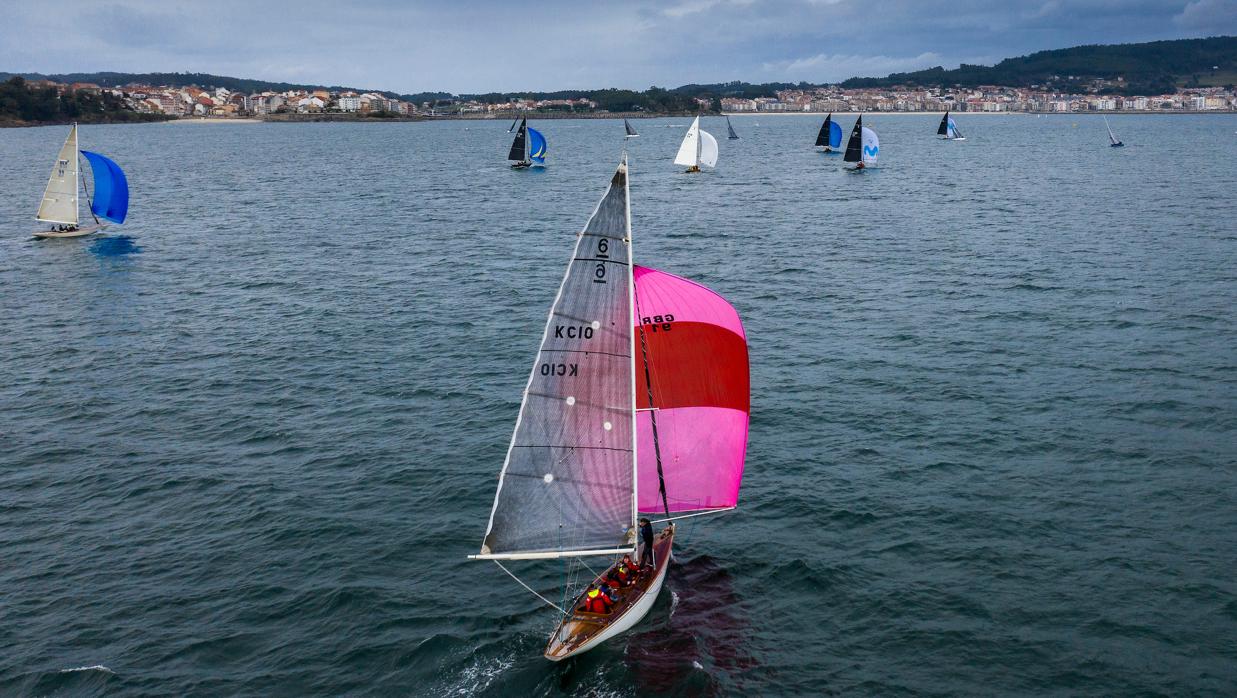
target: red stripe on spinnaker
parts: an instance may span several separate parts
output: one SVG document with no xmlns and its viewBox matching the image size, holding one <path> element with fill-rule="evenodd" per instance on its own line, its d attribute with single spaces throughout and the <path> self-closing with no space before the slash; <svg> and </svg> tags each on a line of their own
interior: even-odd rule
<svg viewBox="0 0 1237 698">
<path fill-rule="evenodd" d="M 722 407 L 750 413 L 750 387 L 747 346 L 744 339 L 730 330 L 714 324 L 686 321 L 643 326 L 643 346 L 637 346 L 637 352 L 647 351 L 652 397 L 651 405 L 643 376 L 639 374 L 642 365 L 641 356 L 637 356 L 637 408 Z"/>
</svg>

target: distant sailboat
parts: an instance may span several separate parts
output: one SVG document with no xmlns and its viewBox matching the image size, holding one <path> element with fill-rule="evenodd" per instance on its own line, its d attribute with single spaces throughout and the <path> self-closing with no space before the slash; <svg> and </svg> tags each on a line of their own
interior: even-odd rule
<svg viewBox="0 0 1237 698">
<path fill-rule="evenodd" d="M 129 199 L 128 183 L 125 174 L 115 162 L 97 153 L 79 150 L 77 125 L 74 124 L 54 163 L 36 218 L 38 221 L 53 224 L 49 230 L 34 232 L 35 238 L 61 238 L 82 236 L 98 232 L 107 227 L 99 218 L 121 225 L 126 219 Z M 86 196 L 94 225 L 80 226 L 78 184 Z M 80 176 L 79 152 L 91 166 L 95 191 L 93 197 Z"/>
<path fill-rule="evenodd" d="M 824 148 L 823 153 L 833 153 L 841 146 L 842 136 L 842 131 L 840 126 L 831 120 L 831 113 L 829 113 L 826 118 L 817 136 L 815 146 Z"/>
<path fill-rule="evenodd" d="M 859 116 L 850 136 L 843 159 L 847 163 L 855 163 L 847 168 L 858 173 L 876 164 L 879 151 L 879 139 L 873 130 L 862 125 L 862 116 Z"/>
<path fill-rule="evenodd" d="M 689 173 L 700 172 L 700 165 L 715 167 L 717 162 L 718 154 L 718 145 L 716 140 L 711 134 L 699 128 L 699 117 L 696 117 L 690 126 L 682 142 L 674 161 L 675 164 L 687 166 Z"/>
<path fill-rule="evenodd" d="M 508 134 L 512 132 L 520 122 L 520 117 L 514 118 L 512 123 L 508 130 Z"/>
<path fill-rule="evenodd" d="M 726 120 L 728 132 L 728 139 L 732 140 L 739 139 L 739 137 L 732 127 L 729 117 L 727 115 Z"/>
<path fill-rule="evenodd" d="M 1110 140 L 1110 147 L 1122 147 L 1124 146 L 1123 142 L 1117 139 L 1113 133 L 1112 130 L 1107 121 L 1106 116 L 1103 116 L 1104 120 L 1108 133 Z"/>
<path fill-rule="evenodd" d="M 937 135 L 941 136 L 946 140 L 966 140 L 957 128 L 955 122 L 950 116 L 949 111 L 946 111 L 938 127 Z"/>
<path fill-rule="evenodd" d="M 585 652 L 634 626 L 654 607 L 673 555 L 674 519 L 730 511 L 736 508 L 743 472 L 750 411 L 750 382 L 746 336 L 737 312 L 723 297 L 692 281 L 632 263 L 632 239 L 627 161 L 625 156 L 577 241 L 548 318 L 499 479 L 489 523 L 479 553 L 469 558 L 492 560 L 529 591 L 563 614 L 543 653 L 554 662 Z M 533 589 L 503 565 L 506 560 L 562 559 L 566 566 L 563 608 Z M 652 564 L 636 569 L 634 581 L 615 587 L 615 601 L 604 601 L 594 589 L 606 587 L 612 573 L 632 574 L 619 556 L 641 560 L 636 531 L 640 515 L 666 514 L 654 523 L 669 523 L 652 541 Z M 615 562 L 597 576 L 579 560 L 588 556 L 609 558 Z"/>
<path fill-rule="evenodd" d="M 623 122 L 626 133 L 625 138 L 630 138 L 639 137 L 639 135 L 626 118 L 624 118 Z"/>
<path fill-rule="evenodd" d="M 533 166 L 544 166 L 547 149 L 546 140 L 541 133 L 527 125 L 526 118 L 521 121 L 507 159 L 515 162 L 510 166 L 515 169 L 523 169 Z"/>
</svg>

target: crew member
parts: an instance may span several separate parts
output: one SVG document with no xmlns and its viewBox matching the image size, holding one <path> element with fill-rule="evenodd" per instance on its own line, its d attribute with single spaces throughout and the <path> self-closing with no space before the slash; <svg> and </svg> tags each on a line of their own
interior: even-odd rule
<svg viewBox="0 0 1237 698">
<path fill-rule="evenodd" d="M 594 584 L 590 584 L 589 588 L 585 596 L 585 611 L 595 613 L 608 613 L 613 603 L 607 594 L 602 593 L 600 589 Z"/>
<path fill-rule="evenodd" d="M 641 538 L 643 543 L 643 548 L 640 558 L 640 566 L 644 567 L 646 558 L 650 568 L 655 569 L 656 565 L 653 548 L 654 542 L 654 535 L 651 522 L 646 518 L 641 518 L 639 521 Z"/>
</svg>

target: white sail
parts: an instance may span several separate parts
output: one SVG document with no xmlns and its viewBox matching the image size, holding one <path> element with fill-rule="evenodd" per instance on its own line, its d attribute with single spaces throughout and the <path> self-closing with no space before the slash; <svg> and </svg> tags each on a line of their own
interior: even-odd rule
<svg viewBox="0 0 1237 698">
<path fill-rule="evenodd" d="M 699 130 L 700 140 L 699 163 L 709 167 L 715 167 L 717 162 L 718 154 L 718 144 L 715 138 L 708 132 Z"/>
<path fill-rule="evenodd" d="M 614 175 L 609 188 L 576 241 L 575 248 L 546 325 L 502 471 L 480 558 L 544 558 L 629 552 L 633 549 L 636 508 L 632 275 L 627 170 L 625 161 Z"/>
<path fill-rule="evenodd" d="M 699 164 L 700 147 L 699 146 L 699 117 L 696 117 L 689 128 L 684 138 L 674 161 L 674 164 L 692 167 Z"/>
<path fill-rule="evenodd" d="M 78 202 L 79 171 L 77 126 L 74 125 L 59 153 L 55 162 L 36 217 L 39 221 L 62 224 L 77 225 L 79 221 Z"/>
<path fill-rule="evenodd" d="M 1118 142 L 1118 141 L 1113 133 L 1111 128 L 1107 121 L 1106 116 L 1103 117 L 1110 139 L 1110 142 L 1114 144 Z"/>
<path fill-rule="evenodd" d="M 876 165 L 879 147 L 879 140 L 876 133 L 871 129 L 866 126 L 862 128 L 862 160 L 866 166 Z"/>
</svg>

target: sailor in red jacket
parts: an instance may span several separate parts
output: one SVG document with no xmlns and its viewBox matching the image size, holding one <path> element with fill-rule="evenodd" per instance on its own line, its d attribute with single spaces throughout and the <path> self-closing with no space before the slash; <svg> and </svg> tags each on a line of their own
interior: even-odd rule
<svg viewBox="0 0 1237 698">
<path fill-rule="evenodd" d="M 595 584 L 590 584 L 588 590 L 585 595 L 584 607 L 587 612 L 604 614 L 609 612 L 613 604 L 608 595 L 602 593 Z"/>
</svg>

